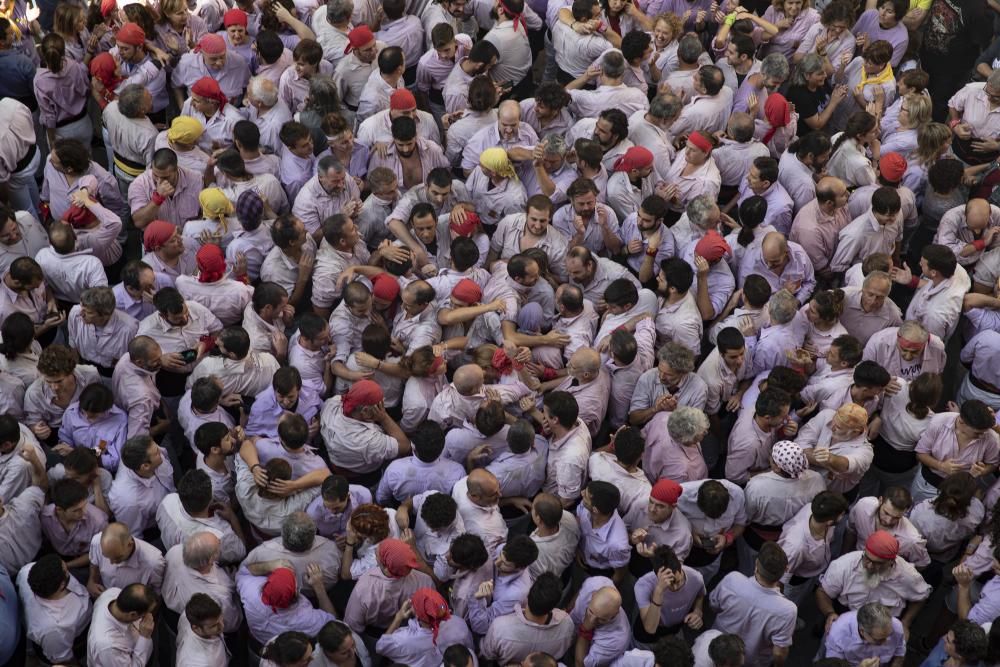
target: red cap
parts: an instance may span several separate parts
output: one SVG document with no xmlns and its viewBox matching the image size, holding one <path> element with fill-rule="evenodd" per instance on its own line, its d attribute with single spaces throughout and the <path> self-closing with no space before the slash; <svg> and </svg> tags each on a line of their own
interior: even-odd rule
<svg viewBox="0 0 1000 667">
<path fill-rule="evenodd" d="M 115 34 L 116 41 L 132 46 L 143 46 L 146 41 L 146 35 L 142 28 L 136 23 L 129 22 L 122 25 Z"/>
<path fill-rule="evenodd" d="M 643 169 L 652 166 L 654 161 L 654 154 L 648 149 L 641 146 L 632 146 L 621 156 L 614 162 L 613 169 L 616 172 L 628 172 L 634 169 Z"/>
<path fill-rule="evenodd" d="M 466 212 L 464 221 L 460 223 L 451 222 L 449 226 L 451 231 L 452 231 L 460 236 L 468 237 L 472 235 L 476 230 L 481 221 L 480 217 L 475 212 Z"/>
<path fill-rule="evenodd" d="M 905 158 L 901 155 L 895 152 L 891 152 L 881 156 L 879 163 L 879 171 L 882 177 L 887 181 L 893 183 L 897 183 L 901 180 L 907 169 L 908 164 Z"/>
<path fill-rule="evenodd" d="M 890 533 L 882 529 L 871 534 L 868 538 L 865 544 L 865 551 L 875 557 L 885 560 L 895 560 L 899 551 L 899 541 Z"/>
<path fill-rule="evenodd" d="M 375 36 L 371 29 L 366 25 L 362 24 L 352 29 L 348 34 L 348 43 L 344 50 L 345 55 L 353 50 L 367 45 L 375 40 Z"/>
<path fill-rule="evenodd" d="M 296 577 L 293 571 L 287 568 L 277 568 L 269 576 L 261 591 L 261 601 L 272 609 L 272 613 L 289 607 L 296 597 Z"/>
<path fill-rule="evenodd" d="M 650 496 L 658 501 L 675 507 L 682 492 L 682 488 L 680 484 L 673 480 L 663 478 L 658 480 L 651 490 Z"/>
<path fill-rule="evenodd" d="M 732 253 L 729 245 L 721 235 L 716 230 L 709 230 L 697 243 L 695 247 L 695 253 L 710 262 L 715 262 Z"/>
<path fill-rule="evenodd" d="M 203 98 L 214 100 L 220 105 L 220 109 L 226 105 L 228 100 L 215 79 L 209 76 L 205 76 L 197 80 L 191 87 L 191 92 Z"/>
<path fill-rule="evenodd" d="M 228 28 L 233 25 L 239 25 L 245 28 L 248 26 L 248 16 L 246 12 L 238 8 L 234 8 L 225 12 L 223 19 L 224 27 Z"/>
<path fill-rule="evenodd" d="M 482 290 L 478 284 L 467 278 L 463 278 L 455 286 L 452 290 L 452 296 L 460 301 L 469 304 L 478 303 L 482 296 Z"/>
<path fill-rule="evenodd" d="M 413 93 L 404 88 L 394 91 L 390 97 L 390 110 L 405 111 L 415 109 L 417 105 Z"/>
<path fill-rule="evenodd" d="M 384 301 L 393 302 L 399 294 L 400 290 L 398 281 L 388 273 L 380 273 L 371 280 L 373 288 L 372 293 L 374 297 Z"/>
<path fill-rule="evenodd" d="M 203 52 L 209 55 L 220 55 L 226 53 L 226 44 L 224 38 L 213 33 L 204 35 L 199 41 L 195 48 L 195 52 Z"/>
</svg>

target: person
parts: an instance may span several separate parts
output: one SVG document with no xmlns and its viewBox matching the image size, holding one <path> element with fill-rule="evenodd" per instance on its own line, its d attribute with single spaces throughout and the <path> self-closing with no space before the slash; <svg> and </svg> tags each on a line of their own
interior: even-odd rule
<svg viewBox="0 0 1000 667">
<path fill-rule="evenodd" d="M 876 658 L 882 663 L 887 663 L 892 667 L 901 667 L 906 653 L 906 641 L 902 623 L 891 615 L 889 609 L 877 602 L 863 604 L 859 609 L 842 614 L 833 624 L 825 639 L 825 653 L 828 658 L 841 658 L 857 664 L 867 659 Z"/>
<path fill-rule="evenodd" d="M 91 602 L 87 591 L 77 579 L 70 575 L 69 570 L 57 554 L 48 554 L 37 561 L 24 566 L 18 574 L 17 581 L 25 607 L 27 633 L 28 639 L 41 649 L 42 657 L 54 663 L 74 661 L 76 653 L 83 653 L 83 633 L 90 620 L 91 612 Z"/>
<path fill-rule="evenodd" d="M 395 615 L 389 627 L 376 644 L 376 652 L 391 660 L 401 661 L 405 658 L 408 664 L 418 667 L 429 667 L 440 664 L 444 647 L 451 648 L 457 644 L 473 650 L 472 634 L 463 619 L 452 615 L 447 602 L 437 591 L 429 588 L 421 588 L 414 592 Z"/>
<path fill-rule="evenodd" d="M 139 582 L 122 588 L 109 588 L 103 591 L 94 602 L 94 611 L 88 635 L 87 648 L 87 662 L 94 664 L 126 664 L 134 660 L 145 661 L 151 657 L 153 650 L 152 635 L 156 628 L 154 613 L 159 605 L 155 593 L 148 587 Z"/>
</svg>

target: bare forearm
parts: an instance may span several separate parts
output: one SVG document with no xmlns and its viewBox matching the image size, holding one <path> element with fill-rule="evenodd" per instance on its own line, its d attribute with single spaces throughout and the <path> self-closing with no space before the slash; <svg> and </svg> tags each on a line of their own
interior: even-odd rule
<svg viewBox="0 0 1000 667">
<path fill-rule="evenodd" d="M 155 202 L 151 201 L 148 204 L 132 212 L 133 224 L 140 230 L 144 229 L 147 225 L 158 217 L 159 207 Z"/>
</svg>

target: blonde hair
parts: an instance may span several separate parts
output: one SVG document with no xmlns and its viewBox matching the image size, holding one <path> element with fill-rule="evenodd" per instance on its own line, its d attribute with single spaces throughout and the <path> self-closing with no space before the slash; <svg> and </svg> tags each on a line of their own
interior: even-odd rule
<svg viewBox="0 0 1000 667">
<path fill-rule="evenodd" d="M 654 18 L 653 27 L 662 22 L 666 23 L 670 30 L 672 35 L 671 41 L 675 41 L 679 39 L 683 33 L 683 23 L 680 17 L 671 12 L 665 12 L 658 15 Z"/>
<path fill-rule="evenodd" d="M 951 140 L 951 130 L 943 123 L 931 122 L 918 129 L 918 146 L 911 154 L 912 161 L 917 162 L 923 165 L 928 165 L 940 157 L 941 152 L 948 146 Z"/>
<path fill-rule="evenodd" d="M 903 99 L 907 106 L 907 110 L 912 128 L 918 129 L 928 124 L 931 120 L 932 105 L 929 97 L 923 94 L 915 93 L 911 93 L 906 95 Z"/>
</svg>

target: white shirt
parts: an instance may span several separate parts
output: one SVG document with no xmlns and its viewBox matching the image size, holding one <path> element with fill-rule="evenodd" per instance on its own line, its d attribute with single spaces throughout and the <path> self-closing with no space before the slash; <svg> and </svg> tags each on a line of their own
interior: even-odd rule
<svg viewBox="0 0 1000 667">
<path fill-rule="evenodd" d="M 53 663 L 73 662 L 73 641 L 90 623 L 91 610 L 90 597 L 85 587 L 73 576 L 69 577 L 66 596 L 56 600 L 39 598 L 32 591 L 28 583 L 28 576 L 35 563 L 29 563 L 22 568 L 17 576 L 17 586 L 26 617 L 27 635 L 31 641 L 41 646 L 45 658 Z"/>
<path fill-rule="evenodd" d="M 95 601 L 87 645 L 87 664 L 104 667 L 137 667 L 146 664 L 152 655 L 153 645 L 152 639 L 140 635 L 135 624 L 125 624 L 112 617 L 109 606 L 121 592 L 121 588 L 108 588 Z"/>
</svg>

